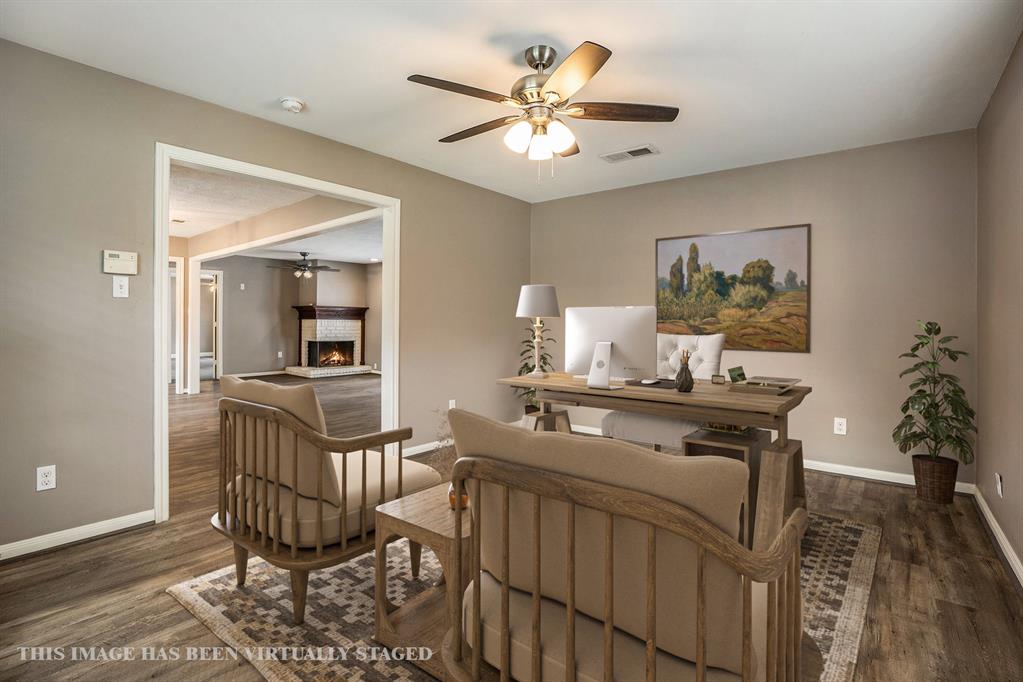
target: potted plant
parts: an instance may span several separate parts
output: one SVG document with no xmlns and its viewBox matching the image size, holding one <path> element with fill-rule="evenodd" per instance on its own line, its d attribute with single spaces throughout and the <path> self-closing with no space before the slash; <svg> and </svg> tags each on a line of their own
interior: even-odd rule
<svg viewBox="0 0 1023 682">
<path fill-rule="evenodd" d="M 523 348 L 520 353 L 520 366 L 517 373 L 520 376 L 528 374 L 534 371 L 534 345 L 537 333 L 536 327 L 531 325 L 527 329 L 527 337 L 522 342 Z M 544 349 L 544 343 L 556 343 L 555 339 L 549 335 L 542 319 L 539 319 L 540 348 L 539 359 L 540 370 L 546 372 L 555 372 L 552 362 L 552 356 Z M 526 401 L 525 413 L 528 414 L 540 410 L 535 398 L 536 389 L 528 389 L 516 388 L 516 392 Z"/>
<path fill-rule="evenodd" d="M 958 336 L 943 336 L 939 323 L 918 321 L 921 332 L 915 335 L 915 342 L 909 351 L 899 356 L 915 360 L 914 364 L 900 373 L 900 378 L 909 375 L 914 377 L 909 386 L 912 392 L 901 406 L 902 418 L 892 431 L 892 437 L 901 452 L 906 453 L 922 445 L 926 452 L 912 455 L 917 497 L 928 501 L 948 504 L 952 502 L 959 461 L 968 465 L 974 458 L 972 435 L 976 433 L 975 416 L 957 376 L 942 370 L 945 362 L 954 363 L 968 354 L 949 346 Z M 941 456 L 943 451 L 950 451 L 958 460 Z"/>
</svg>

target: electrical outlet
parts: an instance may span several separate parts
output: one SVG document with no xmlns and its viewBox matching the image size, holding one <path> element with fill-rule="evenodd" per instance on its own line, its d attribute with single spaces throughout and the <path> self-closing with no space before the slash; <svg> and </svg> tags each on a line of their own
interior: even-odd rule
<svg viewBox="0 0 1023 682">
<path fill-rule="evenodd" d="M 847 435 L 847 422 L 846 418 L 842 417 L 834 417 L 834 434 L 843 436 Z"/>
<path fill-rule="evenodd" d="M 1003 482 L 1002 475 L 996 472 L 995 474 L 996 482 L 996 486 L 997 492 L 1000 498 L 1004 498 L 1003 489 Z"/>
<path fill-rule="evenodd" d="M 36 491 L 40 491 L 52 489 L 56 487 L 56 465 L 48 465 L 37 468 Z"/>
<path fill-rule="evenodd" d="M 283 351 L 278 351 L 277 353 L 277 357 L 278 359 L 282 359 L 283 357 Z"/>
<path fill-rule="evenodd" d="M 240 290 L 244 291 L 246 288 L 246 287 L 245 283 L 240 283 Z"/>
<path fill-rule="evenodd" d="M 449 409 L 453 409 L 457 408 L 456 399 L 450 399 L 448 402 L 448 407 Z"/>
</svg>

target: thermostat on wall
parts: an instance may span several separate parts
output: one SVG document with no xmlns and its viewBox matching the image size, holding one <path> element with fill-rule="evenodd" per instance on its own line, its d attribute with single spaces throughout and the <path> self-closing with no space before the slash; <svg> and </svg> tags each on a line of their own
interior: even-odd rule
<svg viewBox="0 0 1023 682">
<path fill-rule="evenodd" d="M 138 275 L 138 256 L 137 252 L 132 252 L 109 250 L 103 250 L 103 272 L 107 274 L 132 275 Z"/>
</svg>

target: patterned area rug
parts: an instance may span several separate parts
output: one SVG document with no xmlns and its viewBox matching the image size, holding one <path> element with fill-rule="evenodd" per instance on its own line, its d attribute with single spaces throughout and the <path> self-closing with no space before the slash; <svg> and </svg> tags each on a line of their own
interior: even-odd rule
<svg viewBox="0 0 1023 682">
<path fill-rule="evenodd" d="M 274 568 L 257 557 L 250 560 L 246 587 L 235 587 L 233 565 L 171 587 L 167 591 L 221 639 L 250 661 L 267 680 L 317 680 L 340 679 L 370 682 L 389 680 L 416 681 L 434 679 L 409 662 L 391 659 L 372 639 L 374 624 L 374 555 L 370 553 L 333 568 L 310 573 L 305 624 L 298 626 L 291 623 L 291 594 L 288 573 Z M 822 682 L 845 682 L 852 679 L 869 596 L 880 537 L 880 528 L 811 512 L 808 530 L 803 542 L 802 585 L 804 597 L 806 632 L 813 637 L 823 657 Z M 388 553 L 389 598 L 398 605 L 427 589 L 442 575 L 439 564 L 429 550 L 423 551 L 420 579 L 411 577 L 406 541 L 391 543 Z"/>
</svg>

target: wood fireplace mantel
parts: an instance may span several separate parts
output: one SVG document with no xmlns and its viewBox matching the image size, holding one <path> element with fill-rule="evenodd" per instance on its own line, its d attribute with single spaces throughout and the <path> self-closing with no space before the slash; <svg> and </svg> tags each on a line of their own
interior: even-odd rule
<svg viewBox="0 0 1023 682">
<path fill-rule="evenodd" d="M 334 306 L 304 305 L 292 306 L 298 313 L 300 320 L 311 319 L 353 319 L 364 320 L 368 307 Z"/>
<path fill-rule="evenodd" d="M 298 312 L 299 320 L 299 355 L 297 364 L 301 365 L 302 341 L 301 329 L 303 320 L 312 319 L 340 319 L 357 320 L 361 321 L 360 338 L 360 364 L 365 364 L 365 314 L 369 307 L 338 306 L 301 305 L 291 306 Z"/>
</svg>

